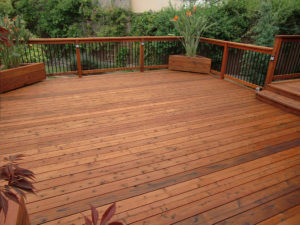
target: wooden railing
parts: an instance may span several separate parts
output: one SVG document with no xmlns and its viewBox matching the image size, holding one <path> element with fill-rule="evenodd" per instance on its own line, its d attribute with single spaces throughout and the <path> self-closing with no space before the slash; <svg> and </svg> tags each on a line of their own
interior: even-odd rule
<svg viewBox="0 0 300 225">
<path fill-rule="evenodd" d="M 233 42 L 220 40 L 205 38 L 201 38 L 201 41 L 217 45 L 224 46 L 221 71 L 218 73 L 222 79 L 225 78 L 233 80 L 247 86 L 254 88 L 263 86 L 267 72 L 268 65 L 269 63 L 269 59 L 273 49 L 269 47 L 259 46 L 250 44 L 246 44 Z"/>
<path fill-rule="evenodd" d="M 184 50 L 180 42 L 180 37 L 168 37 L 111 37 L 89 38 L 62 38 L 40 39 L 33 39 L 28 42 L 28 48 L 24 57 L 24 62 L 45 62 L 46 66 L 47 75 L 57 75 L 76 74 L 80 77 L 84 74 L 100 73 L 105 72 L 139 70 L 142 72 L 146 69 L 168 68 L 168 56 L 172 54 L 184 54 Z M 219 74 L 222 79 L 225 78 L 231 79 L 251 87 L 263 86 L 267 72 L 270 56 L 273 52 L 272 48 L 247 44 L 226 41 L 207 38 L 201 38 L 199 48 L 198 54 L 212 58 L 212 72 Z"/>
<path fill-rule="evenodd" d="M 84 74 L 100 73 L 105 72 L 133 70 L 139 70 L 142 72 L 146 69 L 167 68 L 167 60 L 164 64 L 156 65 L 145 65 L 145 48 L 149 47 L 144 45 L 147 43 L 158 42 L 171 42 L 178 41 L 178 37 L 104 37 L 100 38 L 62 38 L 38 39 L 30 40 L 27 44 L 34 45 L 47 45 L 50 58 L 52 58 L 51 53 L 57 52 L 62 52 L 61 45 L 70 45 L 67 47 L 76 48 L 76 69 L 76 70 L 67 71 L 48 73 L 50 75 L 55 75 L 77 73 L 80 77 Z M 106 62 L 107 65 L 98 65 L 96 66 L 101 68 L 82 68 L 82 64 L 84 60 L 87 60 L 87 54 L 89 54 L 90 59 L 96 58 L 102 62 Z M 120 59 L 118 59 L 118 54 L 125 50 L 129 53 L 123 52 L 123 55 L 120 55 Z M 75 55 L 72 51 L 64 55 Z M 101 52 L 106 55 L 97 55 L 97 52 Z M 55 45 L 61 47 L 53 49 Z M 123 59 L 123 62 L 119 61 Z"/>
<path fill-rule="evenodd" d="M 268 71 L 266 81 L 265 83 L 268 84 L 275 80 L 280 80 L 300 77 L 300 35 L 278 35 L 275 39 L 274 47 L 272 53 L 272 59 Z"/>
</svg>

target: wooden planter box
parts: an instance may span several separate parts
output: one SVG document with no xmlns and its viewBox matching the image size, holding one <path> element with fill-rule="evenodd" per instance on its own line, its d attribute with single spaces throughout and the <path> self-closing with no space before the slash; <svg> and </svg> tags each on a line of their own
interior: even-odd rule
<svg viewBox="0 0 300 225">
<path fill-rule="evenodd" d="M 170 55 L 169 58 L 169 64 L 168 68 L 171 70 L 183 71 L 190 72 L 194 72 L 206 74 L 210 73 L 211 67 L 211 59 L 205 57 L 199 56 L 194 57 L 190 57 L 183 55 Z"/>
<path fill-rule="evenodd" d="M 32 63 L 34 64 L 29 64 L 15 68 L 10 69 L 6 70 L 0 71 L 0 93 L 6 92 L 12 90 L 41 81 L 46 78 L 45 66 L 44 63 Z"/>
<path fill-rule="evenodd" d="M 3 211 L 1 212 L 0 217 L 0 224 L 3 225 L 30 225 L 29 217 L 27 212 L 25 203 L 23 198 L 20 198 L 20 204 L 18 204 L 12 201 L 13 200 L 8 200 L 8 211 L 6 219 L 4 217 Z"/>
</svg>

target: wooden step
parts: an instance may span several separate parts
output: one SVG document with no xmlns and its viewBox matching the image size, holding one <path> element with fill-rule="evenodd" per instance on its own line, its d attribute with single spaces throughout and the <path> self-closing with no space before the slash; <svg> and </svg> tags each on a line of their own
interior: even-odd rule
<svg viewBox="0 0 300 225">
<path fill-rule="evenodd" d="M 271 104 L 289 112 L 293 113 L 297 115 L 300 115 L 300 101 L 278 94 L 268 90 L 264 90 L 262 91 L 258 91 L 256 95 L 257 99 L 261 100 L 267 103 Z"/>
<path fill-rule="evenodd" d="M 278 83 L 273 83 L 266 86 L 264 89 L 271 91 L 276 93 L 298 101 L 300 101 L 300 84 L 299 87 L 287 86 L 290 84 L 288 83 L 276 82 Z"/>
</svg>

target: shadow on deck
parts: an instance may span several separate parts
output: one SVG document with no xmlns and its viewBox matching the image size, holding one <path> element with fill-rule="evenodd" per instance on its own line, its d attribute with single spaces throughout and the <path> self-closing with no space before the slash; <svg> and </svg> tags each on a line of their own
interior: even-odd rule
<svg viewBox="0 0 300 225">
<path fill-rule="evenodd" d="M 299 117 L 257 100 L 254 91 L 238 85 L 206 75 L 161 70 L 142 73 L 126 73 L 78 78 L 55 79 L 46 81 L 1 95 L 1 151 L 1 157 L 21 152 L 27 156 L 21 165 L 34 171 L 37 178 L 35 185 L 38 191 L 36 196 L 30 195 L 27 199 L 27 205 L 32 224 L 83 224 L 82 214 L 90 215 L 89 204 L 94 204 L 102 213 L 112 202 L 117 202 L 117 213 L 114 219 L 121 220 L 127 224 L 247 224 L 278 224 L 282 219 L 295 220 L 300 213 L 300 180 L 299 176 L 300 124 Z"/>
</svg>

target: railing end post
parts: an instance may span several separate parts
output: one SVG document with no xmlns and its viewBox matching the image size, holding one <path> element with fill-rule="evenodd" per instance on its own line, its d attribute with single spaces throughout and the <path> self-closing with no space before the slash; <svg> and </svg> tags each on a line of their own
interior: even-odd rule
<svg viewBox="0 0 300 225">
<path fill-rule="evenodd" d="M 220 79 L 224 79 L 224 76 L 226 72 L 227 63 L 228 59 L 228 43 L 225 43 L 224 48 L 223 54 L 222 65 L 220 75 Z"/>
<path fill-rule="evenodd" d="M 265 81 L 265 86 L 271 83 L 272 83 L 274 77 L 274 73 L 275 71 L 278 58 L 282 42 L 282 38 L 280 36 L 276 36 L 275 39 L 272 53 L 270 59 L 267 73 Z"/>
<path fill-rule="evenodd" d="M 82 71 L 81 62 L 80 49 L 79 42 L 77 41 L 75 42 L 76 50 L 77 66 L 77 72 L 80 79 L 82 76 Z"/>
</svg>

